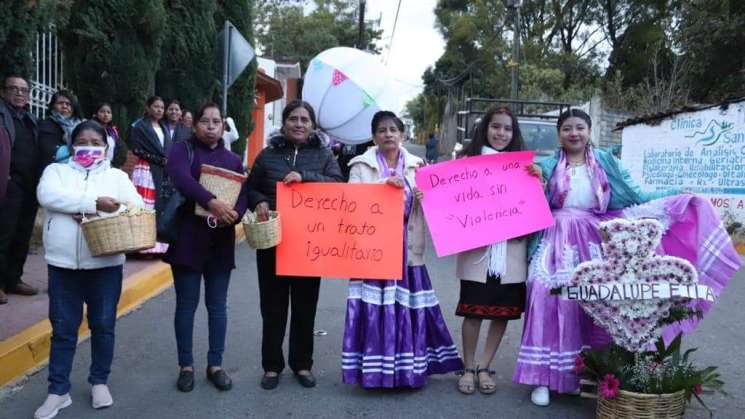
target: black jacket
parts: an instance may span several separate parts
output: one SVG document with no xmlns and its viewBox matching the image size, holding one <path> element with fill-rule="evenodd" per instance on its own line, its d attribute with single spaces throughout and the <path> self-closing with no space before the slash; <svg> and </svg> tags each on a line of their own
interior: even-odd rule
<svg viewBox="0 0 745 419">
<path fill-rule="evenodd" d="M 343 182 L 344 180 L 337 162 L 330 150 L 322 146 L 319 138 L 313 135 L 306 144 L 297 147 L 282 136 L 273 137 L 270 141 L 270 145 L 259 153 L 255 161 L 248 179 L 248 197 L 250 210 L 255 210 L 256 205 L 262 202 L 267 202 L 272 210 L 276 209 L 276 183 L 283 180 L 286 175 L 292 171 L 300 173 L 303 182 Z"/>
<path fill-rule="evenodd" d="M 175 143 L 188 140 L 192 137 L 193 133 L 192 129 L 181 123 L 178 123 L 175 128 L 173 132 L 171 140 L 172 144 Z"/>
<path fill-rule="evenodd" d="M 11 144 L 10 137 L 4 125 L 4 120 L 0 116 L 0 207 L 4 201 L 6 193 L 9 178 L 10 162 Z"/>
<path fill-rule="evenodd" d="M 11 145 L 15 143 L 16 134 L 13 119 L 14 112 L 11 105 L 7 103 L 4 99 L 0 99 L 0 118 L 2 118 L 4 127 L 9 137 L 10 137 Z M 26 108 L 26 116 L 29 120 L 32 126 L 33 132 L 32 134 L 35 140 L 38 134 L 37 129 L 37 121 L 33 114 L 30 111 L 28 105 Z"/>
<path fill-rule="evenodd" d="M 3 186 L 7 187 L 11 179 L 21 184 L 26 193 L 33 195 L 35 200 L 35 189 L 43 166 L 40 164 L 38 144 L 38 127 L 36 119 L 27 106 L 23 111 L 18 111 L 4 99 L 0 98 L 0 119 L 4 120 L 0 127 L 6 133 L 8 142 L 3 149 L 8 147 L 7 152 L 3 151 L 1 169 L 4 173 L 6 163 L 8 174 Z M 16 122 L 20 126 L 28 127 L 28 131 L 21 133 L 17 132 Z M 19 137 L 24 138 L 29 142 L 16 146 L 16 141 Z"/>
<path fill-rule="evenodd" d="M 64 139 L 64 130 L 55 122 L 49 118 L 48 118 L 41 121 L 38 126 L 38 142 L 41 155 L 41 164 L 42 168 L 53 162 L 58 146 L 67 145 Z"/>
<path fill-rule="evenodd" d="M 156 190 L 160 189 L 165 173 L 164 169 L 172 142 L 169 131 L 164 123 L 161 120 L 160 125 L 164 135 L 164 142 L 162 146 L 149 119 L 143 118 L 134 123 L 131 127 L 129 142 L 131 151 L 138 157 L 144 159 L 149 163 L 151 173 Z"/>
</svg>

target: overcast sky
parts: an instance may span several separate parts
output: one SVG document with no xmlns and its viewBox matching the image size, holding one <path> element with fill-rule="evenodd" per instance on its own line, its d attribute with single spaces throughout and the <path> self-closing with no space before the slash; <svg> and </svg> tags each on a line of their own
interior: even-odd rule
<svg viewBox="0 0 745 419">
<path fill-rule="evenodd" d="M 395 81 L 399 92 L 399 109 L 394 110 L 401 113 L 406 102 L 416 96 L 423 89 L 421 76 L 427 67 L 433 65 L 442 54 L 444 50 L 444 41 L 435 27 L 435 20 L 434 9 L 438 0 L 401 0 L 401 4 L 397 24 L 391 39 L 398 0 L 367 0 L 366 20 L 381 18 L 380 27 L 383 31 L 382 40 L 379 44 L 382 48 L 382 59 L 386 63 L 391 75 Z"/>
</svg>

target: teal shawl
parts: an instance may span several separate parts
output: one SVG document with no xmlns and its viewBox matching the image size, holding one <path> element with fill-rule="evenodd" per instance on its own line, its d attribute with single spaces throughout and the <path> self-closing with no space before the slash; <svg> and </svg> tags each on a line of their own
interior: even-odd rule
<svg viewBox="0 0 745 419">
<path fill-rule="evenodd" d="M 608 210 L 619 210 L 663 197 L 680 193 L 680 189 L 650 192 L 643 192 L 639 186 L 634 182 L 629 173 L 613 155 L 606 151 L 593 148 L 593 154 L 597 162 L 605 172 L 611 189 Z M 541 167 L 543 179 L 548 184 L 559 161 L 560 151 L 557 151 L 554 155 L 536 163 Z M 529 248 L 529 258 L 532 257 L 542 237 L 542 232 L 538 232 L 533 235 Z M 554 191 L 546 190 L 546 198 L 550 202 Z"/>
</svg>

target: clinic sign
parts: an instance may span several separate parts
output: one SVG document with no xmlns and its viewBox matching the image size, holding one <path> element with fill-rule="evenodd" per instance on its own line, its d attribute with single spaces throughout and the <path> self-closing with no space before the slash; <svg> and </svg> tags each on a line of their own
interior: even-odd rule
<svg viewBox="0 0 745 419">
<path fill-rule="evenodd" d="M 649 191 L 673 188 L 678 188 L 706 196 L 722 215 L 726 227 L 731 226 L 735 229 L 737 223 L 745 224 L 745 99 L 730 104 L 726 107 L 717 106 L 696 111 L 677 114 L 664 119 L 624 127 L 622 134 L 622 161 L 634 180 L 645 190 Z M 745 231 L 741 228 L 733 233 L 733 239 L 740 253 L 745 253 Z"/>
</svg>

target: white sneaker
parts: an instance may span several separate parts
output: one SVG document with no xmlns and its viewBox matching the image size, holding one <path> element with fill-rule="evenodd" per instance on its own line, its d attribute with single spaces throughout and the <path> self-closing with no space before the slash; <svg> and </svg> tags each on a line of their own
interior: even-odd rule
<svg viewBox="0 0 745 419">
<path fill-rule="evenodd" d="M 62 395 L 48 394 L 48 395 L 45 401 L 36 411 L 34 415 L 34 419 L 49 419 L 53 418 L 58 414 L 60 410 L 69 406 L 73 403 L 70 398 L 69 394 Z"/>
<path fill-rule="evenodd" d="M 535 405 L 540 406 L 548 406 L 550 403 L 550 396 L 548 387 L 544 386 L 539 386 L 534 389 L 531 394 L 531 400 Z"/>
<path fill-rule="evenodd" d="M 113 399 L 108 388 L 107 384 L 97 384 L 92 386 L 91 390 L 92 406 L 95 409 L 100 409 L 112 406 L 113 404 Z"/>
</svg>

